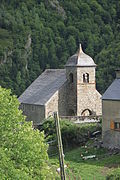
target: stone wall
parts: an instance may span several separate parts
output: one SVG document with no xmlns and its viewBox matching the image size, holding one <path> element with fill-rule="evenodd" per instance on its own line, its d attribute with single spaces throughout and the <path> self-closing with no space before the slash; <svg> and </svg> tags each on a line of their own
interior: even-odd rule
<svg viewBox="0 0 120 180">
<path fill-rule="evenodd" d="M 43 106 L 37 105 L 25 104 L 21 104 L 20 107 L 20 109 L 22 109 L 24 115 L 27 116 L 26 119 L 28 121 L 32 121 L 34 126 L 41 124 L 43 121 L 45 117 L 45 107 Z"/>
<path fill-rule="evenodd" d="M 116 122 L 120 122 L 120 101 L 104 100 L 102 102 L 102 112 L 103 116 L 102 129 L 102 133 L 103 143 L 104 147 L 112 148 L 116 148 L 115 147 L 120 149 L 120 131 L 114 130 L 111 129 L 110 126 L 111 121 Z"/>
<path fill-rule="evenodd" d="M 100 93 L 96 90 L 95 75 L 95 67 L 81 67 L 77 68 L 77 116 L 81 116 L 84 111 L 88 109 L 89 110 L 90 110 L 93 115 L 101 115 L 102 113 L 101 97 Z M 89 74 L 89 82 L 87 83 L 83 82 L 83 74 L 84 74 L 87 73 Z"/>
<path fill-rule="evenodd" d="M 76 115 L 77 113 L 77 91 L 76 86 L 77 88 L 76 84 L 77 76 L 77 71 L 76 67 L 66 67 L 66 76 L 67 80 L 66 85 L 66 93 L 67 91 L 66 96 L 66 114 L 67 116 L 72 115 Z M 71 72 L 73 75 L 73 82 L 70 82 L 70 76 Z"/>
<path fill-rule="evenodd" d="M 66 114 L 67 116 L 72 115 L 69 110 L 73 110 L 74 111 L 74 115 L 81 116 L 83 111 L 88 109 L 89 110 L 91 111 L 93 115 L 101 115 L 102 113 L 101 97 L 100 93 L 96 90 L 95 73 L 95 67 L 66 67 L 66 75 L 67 79 L 66 88 Z M 89 77 L 89 82 L 87 83 L 86 84 L 83 80 L 83 75 L 87 73 Z M 70 80 L 70 78 L 69 76 L 71 72 L 73 75 L 73 81 L 71 84 Z"/>
<path fill-rule="evenodd" d="M 95 85 L 95 67 L 77 67 L 77 84 L 79 84 L 83 83 L 83 74 L 88 73 L 89 75 L 89 83 Z"/>
<path fill-rule="evenodd" d="M 65 116 L 66 114 L 66 82 L 48 101 L 45 105 L 45 117 L 47 118 L 51 116 L 53 116 L 53 112 L 57 111 L 59 114 L 59 116 Z"/>
<path fill-rule="evenodd" d="M 45 118 L 47 118 L 51 116 L 53 116 L 53 112 L 58 111 L 58 91 L 56 91 L 54 95 L 49 99 L 45 105 Z"/>
<path fill-rule="evenodd" d="M 59 116 L 66 116 L 67 113 L 66 112 L 67 103 L 66 102 L 66 98 L 67 90 L 66 92 L 67 82 L 59 89 L 58 100 L 58 108 Z"/>
<path fill-rule="evenodd" d="M 89 85 L 82 85 L 84 86 L 80 85 L 82 86 L 78 86 L 78 92 L 77 107 L 77 115 L 80 116 L 82 115 L 82 112 L 88 109 L 90 110 L 93 115 L 100 115 L 102 114 L 101 109 L 101 95 L 93 88 L 89 87 Z"/>
</svg>

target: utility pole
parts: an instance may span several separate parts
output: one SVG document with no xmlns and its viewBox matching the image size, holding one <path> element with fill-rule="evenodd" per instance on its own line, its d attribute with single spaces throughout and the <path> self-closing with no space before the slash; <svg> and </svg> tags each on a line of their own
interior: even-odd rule
<svg viewBox="0 0 120 180">
<path fill-rule="evenodd" d="M 59 157 L 60 171 L 61 180 L 66 180 L 65 174 L 64 163 L 64 157 L 62 144 L 61 133 L 59 120 L 58 113 L 56 112 L 54 112 L 54 118 L 56 126 L 57 137 L 58 143 L 59 153 Z"/>
</svg>

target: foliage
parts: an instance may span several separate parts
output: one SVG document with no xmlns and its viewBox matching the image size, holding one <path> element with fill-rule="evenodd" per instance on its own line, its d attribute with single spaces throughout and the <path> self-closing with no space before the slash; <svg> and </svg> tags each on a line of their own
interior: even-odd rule
<svg viewBox="0 0 120 180">
<path fill-rule="evenodd" d="M 87 123 L 89 124 L 75 124 L 68 122 L 67 123 L 67 119 L 66 121 L 61 121 L 61 128 L 63 143 L 69 146 L 75 145 L 79 146 L 77 145 L 81 145 L 85 143 L 89 138 L 92 133 L 97 130 L 101 130 L 101 126 L 95 123 L 96 124 Z"/>
<path fill-rule="evenodd" d="M 25 117 L 22 115 L 22 111 L 18 110 L 19 104 L 19 103 L 15 95 L 12 96 L 10 90 L 7 90 L 0 87 L 0 141 L 0 179 L 50 179 L 51 175 L 51 171 L 49 166 L 48 165 L 48 161 L 47 148 L 48 148 L 44 141 L 44 136 L 43 132 L 38 132 L 40 131 L 32 129 L 32 124 L 25 121 Z"/>
<path fill-rule="evenodd" d="M 97 73 L 97 87 L 100 92 L 104 92 L 115 76 L 114 72 L 115 68 L 120 66 L 119 50 L 120 46 L 119 44 L 120 36 L 120 1 L 98 0 L 91 1 L 77 0 L 54 1 L 52 0 L 47 1 L 39 0 L 20 1 L 16 0 L 8 1 L 10 0 L 1 0 L 0 13 L 0 84 L 4 87 L 10 87 L 15 94 L 20 95 L 33 80 L 46 68 L 63 68 L 69 56 L 76 52 L 80 42 L 82 44 L 84 51 L 94 58 L 95 62 L 98 66 Z"/>
<path fill-rule="evenodd" d="M 66 147 L 71 147 L 76 145 L 76 146 L 84 144 L 89 138 L 89 137 L 93 132 L 97 130 L 101 130 L 101 125 L 99 124 L 94 123 L 94 124 L 89 123 L 87 124 L 75 124 L 71 122 L 68 121 L 70 120 L 60 120 L 61 135 L 62 137 L 63 145 Z M 40 129 L 45 131 L 44 132 L 46 137 L 47 142 L 48 141 L 57 139 L 56 138 L 56 129 L 54 119 L 50 119 L 46 121 Z"/>
</svg>

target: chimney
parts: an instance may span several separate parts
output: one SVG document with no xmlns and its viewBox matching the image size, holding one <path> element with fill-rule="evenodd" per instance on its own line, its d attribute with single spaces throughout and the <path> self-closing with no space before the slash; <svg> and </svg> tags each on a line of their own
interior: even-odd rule
<svg viewBox="0 0 120 180">
<path fill-rule="evenodd" d="M 116 78 L 119 79 L 120 79 L 120 69 L 117 69 L 116 72 Z"/>
</svg>

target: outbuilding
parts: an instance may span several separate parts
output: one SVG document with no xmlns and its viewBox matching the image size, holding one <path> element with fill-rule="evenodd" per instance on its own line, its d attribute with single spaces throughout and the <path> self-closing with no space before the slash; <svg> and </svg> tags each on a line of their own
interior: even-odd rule
<svg viewBox="0 0 120 180">
<path fill-rule="evenodd" d="M 104 147 L 111 148 L 119 148 L 120 150 L 120 69 L 118 70 L 116 70 L 116 78 L 113 82 L 108 88 L 105 92 L 102 97 L 102 113 L 103 117 L 102 128 L 102 133 L 103 143 Z"/>
</svg>

